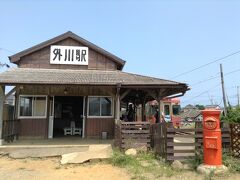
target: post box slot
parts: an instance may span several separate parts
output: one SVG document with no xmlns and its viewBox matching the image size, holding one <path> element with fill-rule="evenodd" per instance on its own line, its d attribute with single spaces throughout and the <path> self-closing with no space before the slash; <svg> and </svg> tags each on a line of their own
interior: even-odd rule
<svg viewBox="0 0 240 180">
<path fill-rule="evenodd" d="M 212 119 L 207 119 L 204 123 L 206 129 L 210 129 L 211 130 L 216 128 L 217 127 L 217 123 L 216 120 Z"/>
<path fill-rule="evenodd" d="M 205 137 L 205 148 L 210 149 L 217 149 L 217 137 Z"/>
</svg>

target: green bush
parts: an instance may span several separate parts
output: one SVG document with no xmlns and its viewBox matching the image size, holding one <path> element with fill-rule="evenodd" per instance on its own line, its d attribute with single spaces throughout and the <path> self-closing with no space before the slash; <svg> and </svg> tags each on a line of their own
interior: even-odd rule
<svg viewBox="0 0 240 180">
<path fill-rule="evenodd" d="M 221 119 L 222 120 L 229 123 L 240 123 L 240 108 L 235 108 L 237 109 L 229 109 L 227 115 L 228 116 L 222 116 Z"/>
<path fill-rule="evenodd" d="M 234 157 L 230 154 L 228 153 L 224 153 L 222 157 L 223 159 L 223 164 L 229 168 L 230 172 L 238 172 L 239 174 L 240 170 L 240 159 Z"/>
</svg>

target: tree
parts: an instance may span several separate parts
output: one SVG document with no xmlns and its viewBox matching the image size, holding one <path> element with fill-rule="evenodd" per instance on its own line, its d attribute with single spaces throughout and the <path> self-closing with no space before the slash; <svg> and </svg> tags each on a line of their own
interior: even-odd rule
<svg viewBox="0 0 240 180">
<path fill-rule="evenodd" d="M 222 120 L 229 123 L 240 123 L 240 108 L 236 108 L 238 109 L 228 109 L 228 112 L 226 116 L 222 116 L 221 119 Z"/>
<path fill-rule="evenodd" d="M 203 105 L 198 104 L 194 106 L 199 110 L 204 110 L 205 108 L 205 106 Z"/>
</svg>

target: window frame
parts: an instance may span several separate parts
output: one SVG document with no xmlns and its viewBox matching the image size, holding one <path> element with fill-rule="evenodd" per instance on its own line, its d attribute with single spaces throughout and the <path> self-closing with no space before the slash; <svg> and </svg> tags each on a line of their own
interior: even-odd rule
<svg viewBox="0 0 240 180">
<path fill-rule="evenodd" d="M 114 98 L 111 96 L 88 96 L 87 111 L 87 117 L 92 118 L 113 118 L 114 116 L 114 105 L 113 101 L 114 103 Z M 91 98 L 109 98 L 110 98 L 111 102 L 111 114 L 113 115 L 109 116 L 101 116 L 101 99 L 100 100 L 100 116 L 93 116 L 89 115 L 90 103 L 89 99 Z"/>
<path fill-rule="evenodd" d="M 46 95 L 19 95 L 18 104 L 18 119 L 36 119 L 47 118 L 47 110 L 48 106 L 47 108 L 48 96 Z M 45 111 L 45 115 L 41 116 L 33 116 L 33 104 L 35 103 L 32 103 L 32 115 L 30 116 L 21 116 L 20 114 L 21 102 L 21 98 L 24 97 L 30 97 L 34 98 L 39 97 L 44 97 L 46 98 Z"/>
<path fill-rule="evenodd" d="M 164 104 L 164 115 L 171 115 L 171 105 L 169 104 Z M 170 114 L 165 114 L 166 110 L 165 106 L 168 106 L 167 110 L 168 108 L 168 113 Z"/>
<path fill-rule="evenodd" d="M 172 105 L 172 114 L 176 116 L 180 115 L 181 107 L 182 106 L 178 105 L 174 104 L 176 105 Z M 178 106 L 178 113 L 176 115 L 174 112 L 174 107 L 177 106 Z"/>
</svg>

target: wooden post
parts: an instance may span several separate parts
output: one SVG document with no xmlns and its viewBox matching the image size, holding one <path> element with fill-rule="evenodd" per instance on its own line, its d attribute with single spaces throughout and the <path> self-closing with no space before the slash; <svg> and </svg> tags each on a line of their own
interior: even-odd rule
<svg viewBox="0 0 240 180">
<path fill-rule="evenodd" d="M 158 110 L 158 114 L 159 122 L 161 123 L 162 122 L 161 119 L 162 114 L 161 109 L 161 97 L 160 88 L 157 94 Z"/>
<path fill-rule="evenodd" d="M 4 102 L 5 90 L 5 86 L 0 86 L 0 146 L 3 145 L 3 133 L 2 135 L 3 127 L 3 110 Z"/>
<path fill-rule="evenodd" d="M 142 122 L 146 121 L 145 116 L 145 101 L 143 101 L 142 104 Z"/>
<path fill-rule="evenodd" d="M 162 122 L 161 119 L 162 114 L 161 109 L 161 100 L 162 99 L 158 98 L 158 111 L 159 115 L 158 113 L 159 122 Z"/>
<path fill-rule="evenodd" d="M 15 97 L 14 110 L 14 120 L 17 121 L 16 124 L 16 132 L 17 130 L 16 135 L 16 140 L 20 139 L 19 138 L 19 130 L 20 124 L 19 126 L 20 123 L 18 119 L 18 114 L 19 100 L 19 92 L 20 90 L 18 86 L 15 93 Z"/>
<path fill-rule="evenodd" d="M 117 121 L 120 120 L 120 90 L 121 84 L 119 84 L 117 85 L 116 100 L 116 119 Z"/>
<path fill-rule="evenodd" d="M 88 117 L 88 111 L 87 113 L 88 109 L 87 106 L 88 108 L 88 103 L 89 99 L 88 96 L 86 96 L 84 101 L 85 105 L 84 103 L 83 119 L 83 128 L 82 135 L 83 133 L 82 138 L 86 138 L 87 136 L 87 132 L 88 134 L 87 130 L 87 126 L 88 120 L 87 121 Z"/>
<path fill-rule="evenodd" d="M 49 128 L 50 128 L 49 125 L 50 118 L 49 120 L 50 112 L 50 97 L 48 92 L 47 99 L 47 113 L 46 111 L 47 116 L 46 120 L 47 120 L 46 124 L 47 124 L 45 128 L 45 132 L 44 139 L 50 139 Z"/>
</svg>

